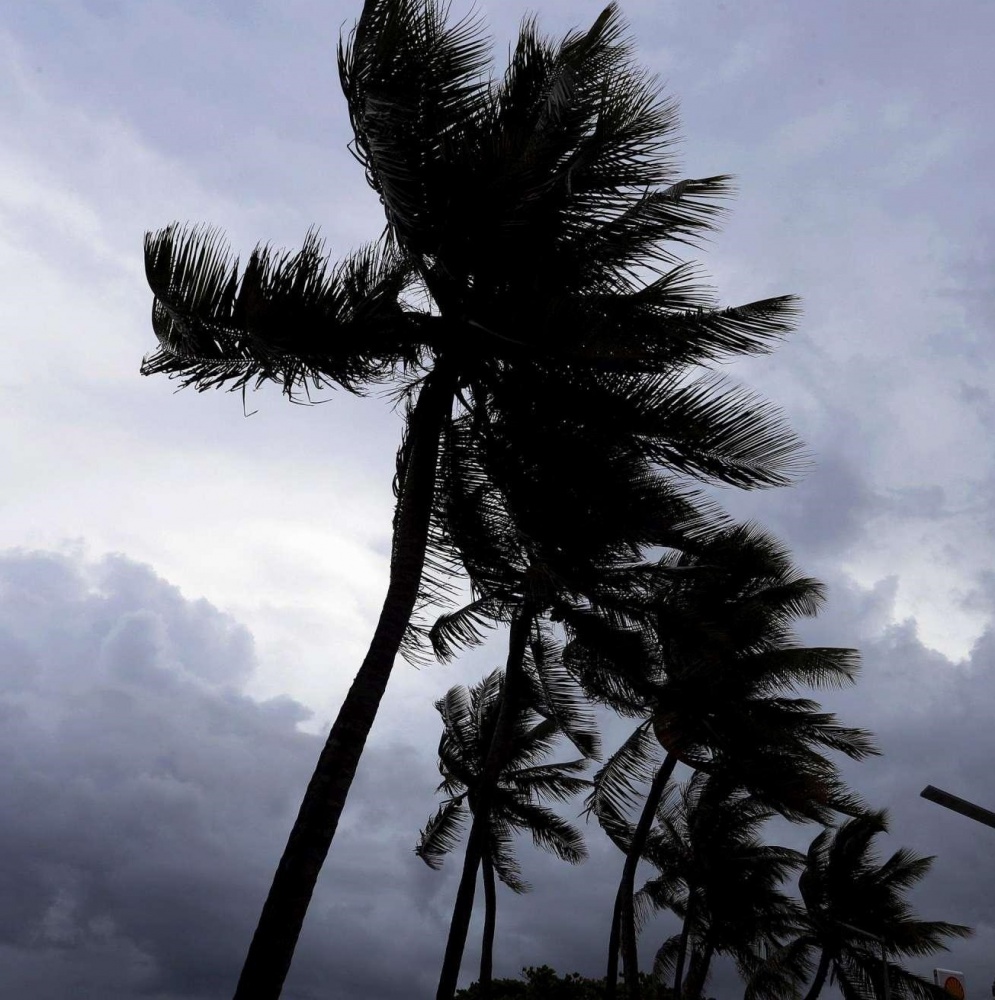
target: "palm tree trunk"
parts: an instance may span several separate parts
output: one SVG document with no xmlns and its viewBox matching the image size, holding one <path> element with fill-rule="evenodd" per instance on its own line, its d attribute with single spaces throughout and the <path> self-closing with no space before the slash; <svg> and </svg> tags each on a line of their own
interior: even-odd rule
<svg viewBox="0 0 995 1000">
<path fill-rule="evenodd" d="M 456 988 L 473 906 L 477 870 L 481 862 L 488 833 L 490 806 L 503 764 L 507 757 L 514 719 L 524 687 L 523 663 L 531 626 L 533 612 L 526 604 L 512 620 L 502 700 L 484 767 L 480 789 L 468 839 L 461 879 L 458 889 L 435 1000 L 451 1000 Z"/>
<path fill-rule="evenodd" d="M 823 949 L 820 958 L 815 977 L 811 986 L 804 1000 L 817 1000 L 823 988 L 829 972 L 831 961 L 828 951 Z"/>
<path fill-rule="evenodd" d="M 479 981 L 479 991 L 481 1000 L 489 1000 L 491 992 L 493 947 L 496 921 L 496 891 L 494 869 L 487 852 L 484 852 L 482 859 L 482 869 L 485 905 L 485 915 L 481 954 Z"/>
<path fill-rule="evenodd" d="M 356 769 L 383 695 L 418 594 L 425 559 L 441 432 L 453 398 L 450 380 L 439 375 L 437 368 L 425 381 L 409 419 L 407 465 L 395 515 L 388 590 L 369 650 L 350 688 L 319 757 L 269 891 L 234 994 L 234 1000 L 278 1000 L 318 876 L 332 842 Z"/>
<path fill-rule="evenodd" d="M 673 1000 L 681 1000 L 682 994 L 682 984 L 688 944 L 693 917 L 694 899 L 689 890 L 688 901 L 684 921 L 682 927 L 681 934 L 675 966 L 675 974 L 673 994 Z"/>
<path fill-rule="evenodd" d="M 606 996 L 609 1000 L 615 996 L 617 986 L 620 943 L 624 976 L 630 1000 L 639 1000 L 638 956 L 633 897 L 636 871 L 646 845 L 659 804 L 677 763 L 677 757 L 669 752 L 657 773 L 648 793 L 628 850 L 615 900 L 609 943 L 609 957 L 606 981 Z"/>
<path fill-rule="evenodd" d="M 694 956 L 684 992 L 685 1000 L 700 1000 L 707 977 L 711 961 L 714 954 L 714 945 L 709 941 L 702 952 Z"/>
</svg>

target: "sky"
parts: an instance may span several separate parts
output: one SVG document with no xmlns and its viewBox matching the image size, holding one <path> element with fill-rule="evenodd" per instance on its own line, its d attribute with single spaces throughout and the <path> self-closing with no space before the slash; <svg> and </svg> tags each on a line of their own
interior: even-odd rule
<svg viewBox="0 0 995 1000">
<path fill-rule="evenodd" d="M 272 388 L 246 396 L 194 392 L 137 372 L 154 343 L 142 258 L 143 233 L 176 220 L 219 225 L 243 257 L 258 241 L 293 247 L 316 224 L 336 257 L 382 231 L 380 207 L 346 148 L 351 133 L 334 63 L 337 40 L 359 14 L 359 1 L 7 0 L 0 11 L 0 314 L 3 341 L 0 524 L 0 810 L 0 996 L 207 1000 L 228 996 L 321 741 L 365 650 L 386 584 L 393 464 L 401 423 L 387 399 L 332 393 L 316 407 L 292 406 Z M 937 860 L 914 900 L 922 917 L 972 924 L 976 937 L 913 967 L 929 976 L 934 965 L 965 971 L 970 998 L 986 996 L 995 972 L 995 832 L 918 798 L 928 782 L 995 808 L 995 540 L 993 206 L 991 194 L 994 7 L 983 0 L 838 0 L 830 4 L 634 1 L 623 4 L 640 60 L 682 104 L 684 174 L 734 173 L 739 191 L 722 231 L 697 257 L 726 304 L 791 292 L 804 300 L 799 329 L 775 355 L 729 366 L 727 373 L 775 400 L 807 444 L 813 468 L 795 488 L 721 497 L 730 513 L 764 523 L 830 591 L 826 612 L 804 631 L 811 642 L 860 648 L 864 667 L 857 687 L 822 699 L 848 723 L 875 731 L 884 755 L 845 770 L 856 790 L 892 815 L 884 853 L 906 845 Z M 458 858 L 433 873 L 411 851 L 434 805 L 439 719 L 431 704 L 452 685 L 472 683 L 502 661 L 501 637 L 465 661 L 396 668 L 309 915 L 284 996 L 291 1000 L 373 1000 L 432 995 L 458 875 Z M 590 859 L 576 870 L 521 845 L 531 895 L 499 899 L 496 974 L 539 963 L 599 976 L 621 855 L 589 826 Z M 599 2 L 545 0 L 533 8 L 551 35 L 594 21 Z M 506 1 L 476 4 L 493 35 L 499 68 L 525 8 Z M 742 996 L 729 969 L 717 968 L 710 991 L 721 1000 Z M 804 847 L 815 829 L 779 828 L 783 843 Z M 643 938 L 645 962 L 668 929 L 663 921 Z M 462 980 L 470 980 L 479 950 L 472 930 Z M 617 723 L 605 731 L 609 750 L 626 735 Z"/>
</svg>

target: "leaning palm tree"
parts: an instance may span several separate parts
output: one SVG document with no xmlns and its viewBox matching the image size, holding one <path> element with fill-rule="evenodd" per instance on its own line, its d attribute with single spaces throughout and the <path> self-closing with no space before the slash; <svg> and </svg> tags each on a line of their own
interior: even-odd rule
<svg viewBox="0 0 995 1000">
<path fill-rule="evenodd" d="M 536 396 L 559 403 L 583 397 L 582 426 L 601 424 L 640 441 L 647 459 L 678 471 L 746 487 L 780 485 L 792 476 L 795 441 L 766 404 L 711 377 L 691 377 L 688 372 L 726 356 L 767 352 L 790 328 L 795 306 L 788 296 L 720 310 L 672 246 L 693 242 L 713 227 L 728 178 L 678 179 L 672 157 L 677 120 L 673 102 L 661 100 L 651 79 L 634 67 L 617 9 L 610 5 L 587 32 L 573 32 L 558 45 L 540 36 L 532 22 L 525 23 L 503 80 L 489 77 L 489 49 L 476 22 L 446 23 L 446 9 L 434 0 L 366 0 L 359 21 L 339 52 L 340 74 L 354 133 L 353 149 L 384 207 L 388 227 L 380 240 L 333 266 L 313 233 L 295 254 L 256 248 L 242 269 L 215 232 L 171 226 L 147 237 L 145 258 L 159 348 L 142 366 L 145 374 L 164 373 L 200 390 L 217 387 L 239 390 L 273 381 L 291 395 L 331 385 L 359 393 L 391 383 L 406 413 L 387 595 L 370 647 L 324 746 L 273 882 L 235 995 L 241 1000 L 278 997 L 320 868 L 329 849 L 366 740 L 420 592 L 443 437 L 452 419 L 469 414 L 476 435 Z"/>
<path fill-rule="evenodd" d="M 513 853 L 513 835 L 519 831 L 530 831 L 535 845 L 575 864 L 587 856 L 580 832 L 542 804 L 544 800 L 565 801 L 590 785 L 577 775 L 586 770 L 586 759 L 553 764 L 545 762 L 561 735 L 556 724 L 525 707 L 517 712 L 513 726 L 510 751 L 504 762 L 496 788 L 492 791 L 486 821 L 486 842 L 480 858 L 485 900 L 485 915 L 479 980 L 482 996 L 487 996 L 491 981 L 496 909 L 495 875 L 514 892 L 528 891 Z M 504 684 L 504 672 L 497 670 L 468 690 L 456 685 L 435 706 L 443 718 L 444 728 L 439 747 L 439 767 L 444 779 L 438 788 L 448 796 L 422 833 L 416 852 L 430 867 L 441 868 L 442 858 L 454 848 L 469 818 L 477 811 L 487 755 L 500 710 Z M 582 719 L 575 720 L 578 729 L 584 728 Z"/>
<path fill-rule="evenodd" d="M 545 713 L 567 694 L 576 701 L 576 686 L 565 673 L 547 615 L 582 630 L 590 607 L 617 604 L 648 546 L 685 543 L 721 516 L 708 505 L 648 468 L 638 448 L 603 440 L 593 451 L 591 432 L 578 434 L 569 413 L 558 412 L 556 426 L 548 430 L 540 407 L 531 407 L 530 430 L 542 427 L 540 454 L 526 434 L 509 434 L 501 423 L 479 443 L 466 435 L 458 448 L 448 447 L 439 486 L 439 502 L 445 506 L 435 521 L 446 529 L 439 534 L 457 551 L 475 596 L 469 605 L 439 619 L 428 633 L 437 655 L 447 660 L 457 648 L 480 641 L 486 624 L 506 621 L 510 629 L 504 700 L 494 728 L 480 786 L 437 996 L 443 1000 L 453 995 L 472 910 L 477 870 L 485 844 L 488 801 L 510 749 L 511 725 L 526 697 Z M 583 755 L 596 756 L 594 741 L 569 721 L 575 711 L 552 714 Z"/>
<path fill-rule="evenodd" d="M 796 969 L 798 981 L 806 984 L 813 965 L 816 969 L 803 1000 L 817 1000 L 827 982 L 835 984 L 846 998 L 883 997 L 881 943 L 890 958 L 926 956 L 947 948 L 946 939 L 967 937 L 973 932 L 967 926 L 941 921 L 927 921 L 917 918 L 904 895 L 927 875 L 933 861 L 902 847 L 883 863 L 875 856 L 873 840 L 888 829 L 886 811 L 870 811 L 845 821 L 837 829 L 826 828 L 811 842 L 798 886 L 804 905 L 796 938 L 771 955 L 773 971 L 783 977 L 785 970 Z M 948 995 L 942 989 L 910 972 L 893 960 L 886 963 L 891 996 L 898 1000 L 937 1000 Z M 766 980 L 762 968 L 746 993 L 747 1000 L 753 1000 Z"/>
<path fill-rule="evenodd" d="M 698 771 L 676 794 L 664 799 L 657 810 L 657 825 L 647 841 L 645 855 L 661 873 L 640 889 L 635 901 L 641 912 L 651 908 L 671 908 L 683 918 L 681 933 L 661 947 L 654 967 L 658 975 L 673 974 L 673 998 L 700 999 L 714 954 L 732 956 L 744 978 L 754 968 L 760 947 L 778 946 L 797 925 L 797 906 L 782 890 L 786 878 L 801 867 L 804 858 L 799 852 L 767 843 L 762 838 L 762 828 L 776 813 L 743 790 L 737 790 L 718 773 L 710 777 Z M 690 968 L 685 978 L 684 969 L 690 951 Z"/>
<path fill-rule="evenodd" d="M 623 713 L 645 719 L 597 774 L 588 805 L 626 856 L 613 914 L 607 977 L 609 996 L 615 991 L 620 950 L 630 994 L 639 992 L 633 896 L 636 872 L 661 799 L 678 763 L 724 776 L 722 780 L 746 789 L 766 805 L 792 820 L 828 820 L 834 808 L 851 811 L 858 805 L 839 778 L 827 750 L 858 759 L 875 752 L 869 733 L 841 725 L 809 699 L 786 696 L 804 685 L 839 685 L 852 682 L 858 665 L 855 650 L 801 646 L 791 627 L 798 617 L 816 614 L 824 598 L 821 584 L 798 573 L 782 545 L 752 524 L 721 531 L 693 550 L 665 555 L 645 597 L 642 613 L 650 622 L 641 647 L 630 633 L 618 633 L 619 653 L 611 647 L 617 638 L 609 631 L 593 646 L 580 640 L 571 645 L 569 661 L 578 680 L 594 697 Z M 635 828 L 630 828 L 626 814 L 639 800 L 638 784 L 650 782 Z"/>
</svg>

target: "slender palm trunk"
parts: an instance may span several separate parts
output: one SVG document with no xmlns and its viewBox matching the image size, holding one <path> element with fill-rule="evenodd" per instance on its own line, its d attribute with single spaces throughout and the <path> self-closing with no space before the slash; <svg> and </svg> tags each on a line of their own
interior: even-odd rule
<svg viewBox="0 0 995 1000">
<path fill-rule="evenodd" d="M 451 1000 L 456 988 L 473 906 L 477 870 L 481 862 L 486 843 L 491 802 L 504 762 L 507 758 L 514 720 L 524 686 L 523 662 L 531 626 L 532 612 L 526 605 L 512 621 L 502 700 L 484 767 L 480 789 L 469 835 L 437 992 L 435 1000 Z"/>
<path fill-rule="evenodd" d="M 627 853 L 619 886 L 615 899 L 609 943 L 609 955 L 606 982 L 606 997 L 610 999 L 616 995 L 620 945 L 622 957 L 623 972 L 630 1000 L 639 1000 L 638 954 L 634 910 L 634 887 L 636 871 L 646 845 L 659 804 L 677 763 L 677 757 L 669 752 L 657 773 L 648 793 Z"/>
<path fill-rule="evenodd" d="M 675 974 L 673 996 L 673 1000 L 681 1000 L 682 994 L 682 986 L 689 938 L 693 917 L 694 902 L 693 895 L 689 892 L 687 907 L 681 933 L 675 965 Z"/>
<path fill-rule="evenodd" d="M 481 1000 L 489 1000 L 491 992 L 493 947 L 496 921 L 496 891 L 494 869 L 488 853 L 484 852 L 482 859 L 482 870 L 485 905 L 485 914 L 479 978 L 479 989 Z"/>
<path fill-rule="evenodd" d="M 814 980 L 804 1000 L 817 1000 L 824 986 L 829 972 L 831 961 L 828 951 L 824 949 L 821 954 Z"/>
<path fill-rule="evenodd" d="M 280 995 L 318 876 L 329 849 L 360 758 L 383 695 L 401 642 L 416 601 L 423 569 L 436 476 L 440 435 L 452 399 L 451 386 L 435 371 L 425 381 L 409 420 L 407 468 L 396 508 L 388 590 L 369 650 L 350 688 L 319 757 L 258 922 L 233 1000 L 276 1000 Z"/>
<path fill-rule="evenodd" d="M 684 990 L 685 1000 L 701 1000 L 711 961 L 714 954 L 714 946 L 711 942 L 707 942 L 702 952 L 696 953 L 693 957 L 687 983 Z"/>
</svg>

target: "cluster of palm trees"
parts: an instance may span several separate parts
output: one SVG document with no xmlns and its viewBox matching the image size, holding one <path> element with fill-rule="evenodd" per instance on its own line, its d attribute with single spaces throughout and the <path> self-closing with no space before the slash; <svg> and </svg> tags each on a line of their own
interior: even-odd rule
<svg viewBox="0 0 995 1000">
<path fill-rule="evenodd" d="M 967 927 L 915 918 L 903 894 L 926 874 L 931 861 L 901 849 L 883 864 L 876 863 L 871 840 L 886 829 L 885 815 L 866 808 L 842 783 L 831 753 L 859 760 L 876 752 L 868 733 L 843 726 L 797 689 L 851 683 L 858 664 L 853 650 L 803 646 L 791 630 L 794 618 L 815 613 L 823 600 L 820 584 L 797 574 L 782 546 L 755 526 L 736 526 L 697 542 L 694 552 L 671 553 L 633 570 L 624 626 L 618 609 L 587 611 L 602 627 L 563 622 L 568 643 L 559 650 L 548 633 L 535 630 L 521 668 L 523 693 L 487 812 L 484 845 L 463 870 L 466 895 L 458 896 L 447 955 L 461 955 L 478 868 L 483 867 L 485 918 L 478 996 L 489 997 L 496 909 L 494 874 L 516 892 L 526 888 L 510 851 L 510 833 L 527 830 L 538 845 L 575 864 L 586 854 L 577 832 L 542 804 L 587 791 L 587 809 L 625 856 L 610 924 L 605 997 L 617 996 L 620 956 L 628 998 L 646 996 L 639 975 L 637 932 L 642 919 L 655 907 L 670 910 L 682 920 L 682 930 L 659 947 L 653 971 L 673 999 L 701 1000 L 714 956 L 729 956 L 740 972 L 747 1000 L 816 999 L 831 975 L 847 997 L 883 996 L 881 945 L 892 959 L 930 954 Z M 444 804 L 423 832 L 417 852 L 434 868 L 454 845 L 468 814 L 478 815 L 505 678 L 497 671 L 469 690 L 456 685 L 437 705 L 444 723 L 440 752 Z M 640 722 L 588 782 L 581 778 L 585 761 L 601 756 L 589 707 L 596 702 Z M 774 816 L 823 826 L 807 855 L 763 841 L 763 828 Z M 938 997 L 936 988 L 892 961 L 887 965 L 891 997 Z M 559 734 L 583 754 L 580 760 L 547 763 Z M 659 872 L 636 892 L 636 872 L 642 860 Z M 799 872 L 800 900 L 786 892 L 786 880 Z M 445 968 L 439 997 L 452 995 Z M 673 781 L 678 766 L 690 773 L 683 783 Z"/>
<path fill-rule="evenodd" d="M 751 488 L 789 485 L 801 467 L 798 442 L 769 403 L 714 374 L 717 361 L 770 351 L 791 328 L 796 308 L 790 295 L 721 309 L 678 250 L 707 236 L 731 187 L 726 176 L 681 180 L 674 163 L 676 108 L 636 64 L 614 3 L 587 29 L 552 41 L 526 20 L 502 78 L 492 77 L 489 46 L 474 18 L 451 23 L 438 0 L 368 0 L 337 57 L 355 139 L 351 147 L 383 205 L 387 225 L 379 239 L 332 266 L 314 232 L 294 254 L 258 247 L 241 267 L 215 231 L 172 226 L 147 236 L 145 257 L 158 349 L 142 366 L 199 389 L 241 390 L 273 381 L 292 397 L 331 385 L 359 394 L 388 385 L 406 418 L 394 486 L 397 499 L 387 592 L 369 649 L 326 741 L 279 864 L 236 989 L 237 1000 L 278 998 L 321 869 L 398 652 L 450 657 L 500 624 L 509 630 L 506 669 L 440 702 L 446 728 L 440 751 L 446 800 L 423 834 L 420 856 L 435 865 L 468 823 L 467 850 L 437 996 L 453 996 L 479 872 L 491 901 L 495 877 L 523 890 L 511 844 L 518 829 L 570 861 L 584 853 L 578 833 L 541 802 L 579 790 L 581 763 L 543 763 L 560 734 L 588 761 L 600 753 L 591 705 L 602 705 L 642 721 L 593 779 L 587 807 L 627 856 L 610 933 L 631 990 L 636 982 L 636 906 L 665 899 L 686 918 L 675 967 L 703 983 L 711 954 L 732 951 L 718 903 L 698 884 L 633 892 L 638 859 L 666 856 L 659 812 L 673 802 L 668 787 L 678 763 L 694 771 L 682 816 L 723 801 L 740 814 L 828 821 L 837 810 L 860 812 L 827 754 L 867 755 L 870 741 L 790 692 L 795 685 L 849 680 L 856 666 L 850 651 L 802 649 L 790 633 L 791 618 L 815 610 L 820 586 L 796 575 L 783 551 L 758 528 L 734 526 L 704 488 L 709 483 Z M 809 962 L 812 945 L 797 945 L 779 964 L 788 977 Z M 456 580 L 469 587 L 469 604 L 438 614 Z M 636 823 L 628 815 L 643 776 L 651 789 Z M 786 936 L 772 923 L 757 938 L 779 948 Z M 607 989 L 618 980 L 613 956 Z"/>
</svg>

